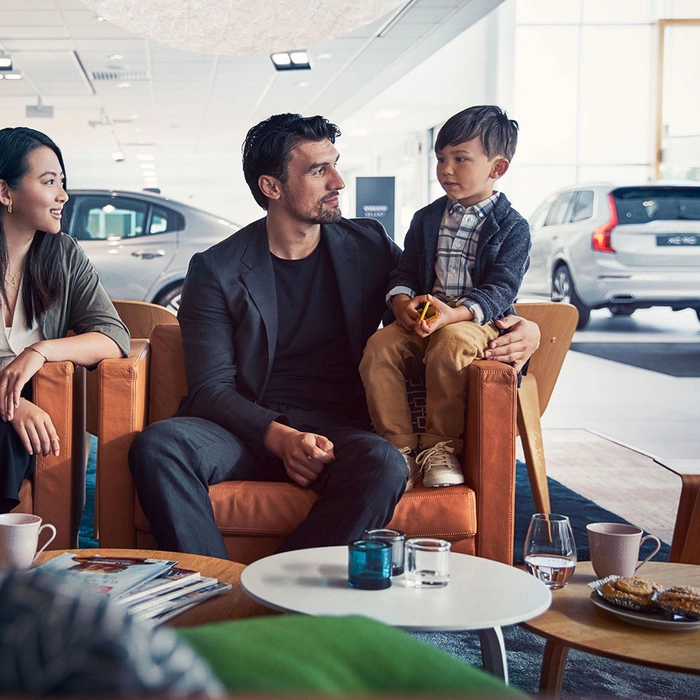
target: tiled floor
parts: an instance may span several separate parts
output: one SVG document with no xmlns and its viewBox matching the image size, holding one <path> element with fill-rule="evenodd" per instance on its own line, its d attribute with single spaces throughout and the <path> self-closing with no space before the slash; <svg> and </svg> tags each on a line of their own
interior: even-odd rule
<svg viewBox="0 0 700 700">
<path fill-rule="evenodd" d="M 673 457 L 700 460 L 700 378 L 678 378 L 571 351 L 567 357 L 550 402 L 542 420 L 548 474 L 570 488 L 670 543 L 680 490 L 680 478 L 657 465 L 650 458 L 605 439 L 604 435 L 661 459 Z M 693 311 L 673 312 L 662 309 L 637 311 L 632 318 L 611 318 L 607 311 L 593 312 L 590 327 L 576 333 L 575 342 L 668 342 L 671 362 L 674 342 L 697 342 L 700 353 L 700 325 Z"/>
</svg>

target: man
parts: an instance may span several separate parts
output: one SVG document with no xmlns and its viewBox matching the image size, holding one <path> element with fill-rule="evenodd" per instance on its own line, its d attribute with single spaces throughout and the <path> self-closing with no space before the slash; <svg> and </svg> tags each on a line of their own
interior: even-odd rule
<svg viewBox="0 0 700 700">
<path fill-rule="evenodd" d="M 370 431 L 358 366 L 365 343 L 387 312 L 385 293 L 389 276 L 401 252 L 375 220 L 343 220 L 339 207 L 339 192 L 345 185 L 337 170 L 336 126 L 322 118 L 287 114 L 273 116 L 250 129 L 244 144 L 243 169 L 247 184 L 268 215 L 191 260 L 179 312 L 189 393 L 175 418 L 150 425 L 133 443 L 129 462 L 139 498 L 159 548 L 227 558 L 225 545 L 215 523 L 207 486 L 226 480 L 288 481 L 313 489 L 319 495 L 305 521 L 283 543 L 279 551 L 349 543 L 366 529 L 386 526 L 405 488 L 409 470 L 399 450 Z M 492 349 L 495 359 L 522 364 L 535 348 L 540 335 L 533 323 L 505 320 L 513 326 L 502 346 Z"/>
</svg>

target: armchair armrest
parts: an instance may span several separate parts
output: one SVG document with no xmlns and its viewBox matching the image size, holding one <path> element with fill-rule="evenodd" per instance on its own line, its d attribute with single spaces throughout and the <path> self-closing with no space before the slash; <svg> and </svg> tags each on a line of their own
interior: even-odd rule
<svg viewBox="0 0 700 700">
<path fill-rule="evenodd" d="M 68 361 L 48 362 L 33 376 L 33 402 L 49 414 L 60 440 L 60 456 L 37 454 L 33 481 L 33 512 L 41 517 L 44 522 L 53 524 L 58 534 L 49 548 L 54 549 L 72 548 L 77 546 L 77 535 L 85 497 L 85 413 L 84 408 L 85 370 Z"/>
<path fill-rule="evenodd" d="M 126 358 L 103 360 L 98 367 L 98 402 L 99 408 L 98 431 L 98 487 L 96 493 L 100 542 L 101 547 L 116 548 L 132 548 L 136 546 L 134 526 L 134 499 L 135 493 L 128 464 L 128 451 L 135 437 L 147 424 L 147 396 L 150 347 L 148 340 L 132 340 L 130 356 Z"/>
<path fill-rule="evenodd" d="M 510 366 L 499 362 L 481 360 L 472 362 L 469 368 L 469 375 L 465 440 L 464 470 L 466 482 L 476 493 L 477 521 L 476 554 L 512 565 L 513 553 L 515 493 L 515 459 L 517 375 Z"/>
</svg>

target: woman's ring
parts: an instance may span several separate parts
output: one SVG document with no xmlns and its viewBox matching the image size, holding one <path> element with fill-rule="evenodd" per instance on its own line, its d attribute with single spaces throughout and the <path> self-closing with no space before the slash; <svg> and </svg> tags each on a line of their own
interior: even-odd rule
<svg viewBox="0 0 700 700">
<path fill-rule="evenodd" d="M 58 438 L 55 438 L 50 441 L 53 445 L 53 443 L 57 443 L 59 442 Z"/>
</svg>

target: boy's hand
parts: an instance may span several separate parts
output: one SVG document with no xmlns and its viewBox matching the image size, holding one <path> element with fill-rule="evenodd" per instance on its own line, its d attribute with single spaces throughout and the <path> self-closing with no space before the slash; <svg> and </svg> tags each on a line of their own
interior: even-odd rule
<svg viewBox="0 0 700 700">
<path fill-rule="evenodd" d="M 392 307 L 395 318 L 398 325 L 408 331 L 413 331 L 422 309 L 422 304 L 419 309 L 419 303 L 416 298 L 411 298 L 405 294 L 399 294 L 392 297 Z"/>
<path fill-rule="evenodd" d="M 426 301 L 430 302 L 431 306 L 435 313 L 432 317 L 427 317 L 421 322 L 416 321 L 414 328 L 416 334 L 423 338 L 428 336 L 437 330 L 447 325 L 458 322 L 471 320 L 473 316 L 472 312 L 462 305 L 455 308 L 451 307 L 430 294 L 414 298 L 419 300 L 419 307 L 421 312 Z"/>
</svg>

